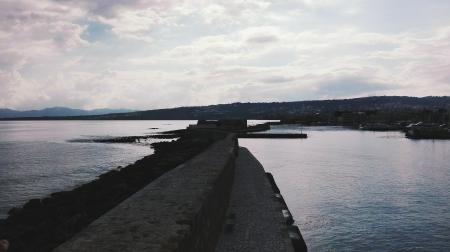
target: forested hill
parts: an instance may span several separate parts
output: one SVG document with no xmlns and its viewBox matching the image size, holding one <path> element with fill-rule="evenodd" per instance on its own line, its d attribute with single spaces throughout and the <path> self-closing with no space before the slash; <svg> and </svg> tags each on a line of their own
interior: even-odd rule
<svg viewBox="0 0 450 252">
<path fill-rule="evenodd" d="M 416 97 L 396 96 L 378 96 L 376 97 L 369 97 L 348 99 L 332 100 L 323 100 L 288 102 L 258 103 L 239 103 L 212 105 L 208 106 L 183 107 L 142 111 L 126 113 L 121 113 L 93 116 L 89 116 L 42 118 L 40 119 L 76 119 L 99 120 L 170 120 L 174 119 L 183 120 L 231 118 L 264 119 L 278 119 L 288 117 L 292 117 L 319 112 L 323 113 L 341 111 L 360 111 L 383 110 L 397 111 L 404 110 L 443 109 L 450 110 L 450 96 L 438 97 L 424 97 L 420 98 Z"/>
</svg>

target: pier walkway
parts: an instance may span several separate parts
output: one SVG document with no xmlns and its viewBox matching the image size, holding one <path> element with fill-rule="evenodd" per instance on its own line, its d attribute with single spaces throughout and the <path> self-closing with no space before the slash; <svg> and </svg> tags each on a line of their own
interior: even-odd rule
<svg viewBox="0 0 450 252">
<path fill-rule="evenodd" d="M 245 148 L 240 147 L 238 157 L 236 160 L 234 181 L 230 201 L 224 233 L 220 237 L 216 248 L 216 252 L 237 251 L 255 252 L 294 251 L 289 235 L 288 227 L 282 213 L 282 204 L 274 197 L 274 192 L 262 166 L 254 156 Z"/>
<path fill-rule="evenodd" d="M 205 251 L 228 252 L 302 252 L 307 250 L 298 228 L 293 225 L 293 220 L 271 176 L 267 176 L 260 162 L 246 149 L 239 146 L 235 135 L 229 135 L 223 139 L 214 143 L 206 150 L 188 161 L 165 173 L 149 184 L 91 223 L 87 227 L 70 239 L 57 247 L 54 252 L 128 251 L 191 252 Z"/>
</svg>

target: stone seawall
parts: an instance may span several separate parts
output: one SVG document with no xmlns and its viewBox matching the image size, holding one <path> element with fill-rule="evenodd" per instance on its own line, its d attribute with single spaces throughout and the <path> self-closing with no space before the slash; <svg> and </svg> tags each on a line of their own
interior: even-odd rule
<svg viewBox="0 0 450 252">
<path fill-rule="evenodd" d="M 233 179 L 235 160 L 238 146 L 234 134 L 214 144 L 204 152 L 160 177 L 102 216 L 77 235 L 54 250 L 58 252 L 75 251 L 199 251 L 213 251 L 220 235 L 228 206 Z"/>
</svg>

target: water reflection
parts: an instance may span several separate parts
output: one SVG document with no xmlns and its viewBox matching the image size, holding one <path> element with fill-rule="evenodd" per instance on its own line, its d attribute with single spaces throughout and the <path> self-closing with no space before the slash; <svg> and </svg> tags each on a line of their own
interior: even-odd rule
<svg viewBox="0 0 450 252">
<path fill-rule="evenodd" d="M 296 133 L 302 130 L 308 134 L 309 139 L 240 139 L 240 144 L 250 149 L 268 171 L 272 172 L 298 224 L 311 251 L 412 251 L 416 250 L 443 251 L 450 249 L 450 202 L 450 141 L 414 141 L 404 138 L 400 132 L 369 132 L 330 127 L 302 128 L 291 126 L 275 126 L 271 131 Z"/>
<path fill-rule="evenodd" d="M 121 136 L 140 135 L 183 128 L 194 121 L 5 121 L 0 123 L 0 218 L 4 218 L 8 210 L 12 207 L 21 205 L 31 198 L 40 198 L 53 192 L 63 190 L 67 190 L 93 179 L 97 176 L 111 169 L 129 164 L 153 152 L 149 146 L 144 146 L 128 144 L 111 144 L 71 142 L 67 140 L 96 136 Z"/>
</svg>

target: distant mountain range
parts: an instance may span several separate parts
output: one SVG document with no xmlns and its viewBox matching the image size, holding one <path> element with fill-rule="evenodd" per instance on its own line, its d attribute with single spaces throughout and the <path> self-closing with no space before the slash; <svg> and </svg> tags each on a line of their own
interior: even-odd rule
<svg viewBox="0 0 450 252">
<path fill-rule="evenodd" d="M 375 96 L 373 97 L 366 97 L 349 99 L 329 100 L 321 100 L 286 102 L 258 103 L 238 103 L 188 107 L 183 107 L 132 112 L 100 110 L 85 111 L 79 110 L 73 110 L 72 114 L 56 113 L 58 109 L 53 113 L 38 113 L 22 112 L 21 117 L 30 117 L 25 119 L 45 119 L 68 120 L 72 119 L 83 120 L 186 120 L 209 119 L 232 118 L 263 119 L 276 119 L 299 116 L 314 113 L 327 113 L 339 111 L 357 111 L 384 110 L 397 111 L 406 109 L 411 110 L 434 109 L 443 109 L 450 110 L 450 96 L 432 97 L 426 97 L 388 96 Z M 39 116 L 47 116 L 46 118 L 35 118 Z M 52 118 L 48 118 L 48 116 L 53 116 Z"/>
<path fill-rule="evenodd" d="M 21 111 L 9 109 L 0 109 L 0 118 L 20 118 L 43 117 L 78 116 L 101 115 L 115 113 L 124 113 L 131 112 L 134 110 L 120 109 L 101 109 L 87 110 L 75 109 L 64 107 L 50 107 L 52 108 L 47 108 L 39 110 L 35 110 Z"/>
</svg>

